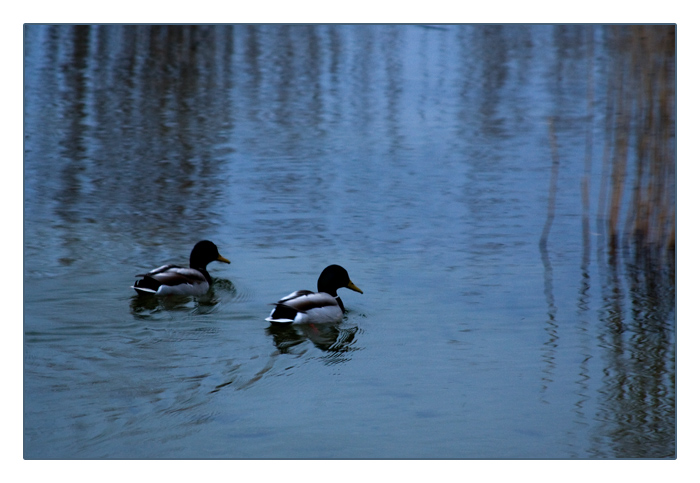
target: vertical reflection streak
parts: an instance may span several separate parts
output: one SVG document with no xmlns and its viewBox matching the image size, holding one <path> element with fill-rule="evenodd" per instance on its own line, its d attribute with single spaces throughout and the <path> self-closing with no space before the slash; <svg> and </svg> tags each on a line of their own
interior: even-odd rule
<svg viewBox="0 0 700 483">
<path fill-rule="evenodd" d="M 553 381 L 553 375 L 555 367 L 556 350 L 558 345 L 558 325 L 556 317 L 557 311 L 553 290 L 553 270 L 547 248 L 547 240 L 555 215 L 556 196 L 559 167 L 559 160 L 554 122 L 551 118 L 549 124 L 550 145 L 552 153 L 552 157 L 547 216 L 540 240 L 539 245 L 541 257 L 544 269 L 544 292 L 547 305 L 547 325 L 545 329 L 548 335 L 543 355 L 545 363 L 542 392 L 546 391 L 548 387 Z"/>
</svg>

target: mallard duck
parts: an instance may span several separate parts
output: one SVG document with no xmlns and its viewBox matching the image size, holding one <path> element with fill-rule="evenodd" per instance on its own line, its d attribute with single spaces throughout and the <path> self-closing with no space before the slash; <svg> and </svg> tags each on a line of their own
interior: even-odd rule
<svg viewBox="0 0 700 483">
<path fill-rule="evenodd" d="M 337 294 L 337 288 L 348 288 L 359 293 L 363 293 L 350 279 L 347 271 L 339 265 L 330 265 L 324 269 L 317 282 L 318 292 L 314 292 L 307 290 L 301 290 L 293 292 L 275 303 L 275 307 L 265 320 L 275 323 L 329 323 L 341 321 L 345 309 L 341 299 Z"/>
<path fill-rule="evenodd" d="M 144 277 L 136 282 L 132 287 L 140 295 L 146 294 L 167 295 L 171 294 L 182 295 L 203 295 L 209 290 L 212 280 L 205 267 L 214 260 L 230 264 L 230 261 L 219 254 L 217 246 L 210 241 L 204 240 L 197 243 L 191 251 L 190 260 L 190 269 L 171 264 L 162 266 L 144 274 L 139 274 L 135 277 Z"/>
</svg>

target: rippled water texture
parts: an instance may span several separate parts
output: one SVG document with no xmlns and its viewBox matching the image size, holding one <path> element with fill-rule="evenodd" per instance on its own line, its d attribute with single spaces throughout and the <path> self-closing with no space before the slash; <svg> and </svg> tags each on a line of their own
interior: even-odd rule
<svg viewBox="0 0 700 483">
<path fill-rule="evenodd" d="M 294 26 L 29 26 L 25 27 L 24 290 L 24 457 L 38 458 L 672 458 L 676 455 L 675 157 L 675 27 L 330 25 Z M 330 263 L 342 264 L 365 294 L 340 290 L 348 312 L 340 325 L 275 326 L 265 322 L 271 303 L 295 289 L 315 289 L 318 273 Z M 193 244 L 200 239 L 211 239 L 231 264 L 211 263 L 214 288 L 202 298 L 139 299 L 130 288 L 136 274 L 169 262 L 186 264 Z"/>
</svg>

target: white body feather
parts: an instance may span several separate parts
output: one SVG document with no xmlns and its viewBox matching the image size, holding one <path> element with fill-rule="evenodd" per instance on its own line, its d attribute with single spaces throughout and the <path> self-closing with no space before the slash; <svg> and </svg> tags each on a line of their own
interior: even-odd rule
<svg viewBox="0 0 700 483">
<path fill-rule="evenodd" d="M 161 283 L 157 290 L 153 290 L 149 288 L 145 287 L 132 286 L 131 288 L 141 292 L 159 295 L 189 295 L 196 296 L 203 295 L 209 290 L 209 284 L 202 272 L 196 269 L 191 268 L 187 268 L 171 265 L 164 265 L 145 274 L 136 275 L 140 277 L 149 277 Z"/>
<path fill-rule="evenodd" d="M 276 305 L 283 305 L 296 311 L 294 318 L 276 318 L 273 315 L 277 308 L 273 309 L 269 316 L 264 320 L 277 323 L 294 323 L 298 324 L 307 323 L 333 323 L 341 321 L 343 316 L 343 312 L 338 303 L 335 297 L 323 292 L 314 293 L 307 291 L 296 291 L 278 301 Z"/>
</svg>

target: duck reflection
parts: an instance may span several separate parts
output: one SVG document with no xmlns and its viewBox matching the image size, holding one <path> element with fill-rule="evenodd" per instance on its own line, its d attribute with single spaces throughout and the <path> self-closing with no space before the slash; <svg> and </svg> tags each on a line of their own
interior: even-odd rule
<svg viewBox="0 0 700 483">
<path fill-rule="evenodd" d="M 159 296 L 142 296 L 136 295 L 132 296 L 130 305 L 132 314 L 138 318 L 148 318 L 162 311 L 182 311 L 194 315 L 213 313 L 224 298 L 234 298 L 236 294 L 236 288 L 230 280 L 214 278 L 212 285 L 206 293 L 200 296 L 175 295 Z"/>
<path fill-rule="evenodd" d="M 271 336 L 276 347 L 282 353 L 289 353 L 290 349 L 302 343 L 307 340 L 311 341 L 316 347 L 325 352 L 340 353 L 344 353 L 357 349 L 352 347 L 354 344 L 356 335 L 359 331 L 358 327 L 343 327 L 339 324 L 317 324 L 313 323 L 305 324 L 277 324 L 273 323 L 266 329 L 266 333 Z"/>
</svg>

